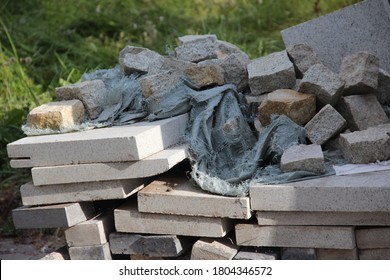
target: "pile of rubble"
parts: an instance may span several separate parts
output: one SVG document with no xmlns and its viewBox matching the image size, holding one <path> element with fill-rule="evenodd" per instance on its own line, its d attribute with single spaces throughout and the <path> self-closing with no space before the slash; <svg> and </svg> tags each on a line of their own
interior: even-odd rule
<svg viewBox="0 0 390 280">
<path fill-rule="evenodd" d="M 388 181 L 390 171 L 390 127 L 388 111 L 390 103 L 390 75 L 384 68 L 382 58 L 370 48 L 343 55 L 338 72 L 323 64 L 323 58 L 317 54 L 315 44 L 297 43 L 287 45 L 286 50 L 252 60 L 239 48 L 212 35 L 191 35 L 178 38 L 176 53 L 166 57 L 145 48 L 126 46 L 119 55 L 120 67 L 85 75 L 82 82 L 55 89 L 59 101 L 42 105 L 29 113 L 26 129 L 41 134 L 58 133 L 24 138 L 8 145 L 8 154 L 14 168 L 31 168 L 33 182 L 20 187 L 23 206 L 13 211 L 15 228 L 67 228 L 65 233 L 71 259 L 113 259 L 129 255 L 131 259 L 160 258 L 223 259 L 371 259 L 390 259 L 390 186 Z M 208 151 L 210 157 L 218 158 L 224 149 L 226 162 L 217 161 L 215 168 L 234 169 L 238 154 L 250 154 L 257 169 L 242 181 L 249 182 L 245 195 L 222 195 L 211 188 L 196 186 L 198 175 L 191 170 L 201 163 L 193 143 L 200 143 L 216 148 Z M 382 12 L 382 0 L 369 0 L 329 15 L 349 15 L 360 10 Z M 365 172 L 370 168 L 377 172 L 327 176 L 342 171 L 330 165 L 336 161 L 353 163 L 347 168 Z M 270 129 L 281 118 L 287 118 L 294 133 L 276 134 Z M 264 182 L 261 175 L 272 166 L 284 181 Z M 209 117 L 230 110 L 235 114 L 224 119 Z M 230 95 L 229 107 L 221 107 L 223 96 Z M 210 173 L 205 185 L 214 183 L 214 173 Z M 283 147 L 277 143 L 291 137 Z M 290 30 L 284 30 L 282 35 L 287 38 Z M 218 178 L 231 184 L 233 179 Z M 225 134 L 233 138 L 219 140 Z M 193 129 L 199 122 L 204 125 Z M 209 118 L 199 119 L 199 114 Z"/>
</svg>

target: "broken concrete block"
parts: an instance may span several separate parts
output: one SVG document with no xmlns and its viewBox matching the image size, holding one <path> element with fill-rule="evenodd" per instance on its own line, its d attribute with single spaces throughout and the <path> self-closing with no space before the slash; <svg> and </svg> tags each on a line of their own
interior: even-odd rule
<svg viewBox="0 0 390 280">
<path fill-rule="evenodd" d="M 235 244 L 231 243 L 227 240 L 221 240 L 209 239 L 205 238 L 199 240 L 193 245 L 191 255 L 191 260 L 232 260 L 237 253 L 238 252 L 238 248 Z"/>
<path fill-rule="evenodd" d="M 336 108 L 343 116 L 346 120 L 349 128 L 353 131 L 360 130 L 364 130 L 370 127 L 372 127 L 389 122 L 389 119 L 374 94 L 366 94 L 364 95 L 358 95 L 346 96 L 341 99 L 340 102 Z"/>
<path fill-rule="evenodd" d="M 217 51 L 216 42 L 215 38 L 207 37 L 202 37 L 204 38 L 199 38 L 195 40 L 190 40 L 175 48 L 176 54 L 177 59 L 187 61 L 194 62 L 196 63 L 204 60 L 217 58 Z"/>
<path fill-rule="evenodd" d="M 251 95 L 259 95 L 267 92 L 271 92 L 280 89 L 289 89 L 294 87 L 295 83 L 295 76 L 294 67 L 287 55 L 287 51 L 282 51 L 280 52 L 276 52 L 266 56 L 251 61 L 247 66 L 248 75 L 249 81 L 249 86 L 251 90 Z"/>
<path fill-rule="evenodd" d="M 174 166 L 187 158 L 187 144 L 175 146 L 159 152 L 139 161 L 108 163 L 99 163 L 83 164 L 56 166 L 42 167 L 34 167 L 32 171 L 33 182 L 35 186 L 75 183 L 103 181 L 111 181 L 131 179 L 151 177 L 166 172 Z"/>
<path fill-rule="evenodd" d="M 359 250 L 359 259 L 362 260 L 390 260 L 390 248 L 382 248 L 380 249 L 363 249 Z"/>
<path fill-rule="evenodd" d="M 321 109 L 305 126 L 305 130 L 307 138 L 314 144 L 322 145 L 327 141 L 333 137 L 337 135 L 346 128 L 347 123 L 345 119 L 332 106 L 328 104 Z"/>
<path fill-rule="evenodd" d="M 26 137 L 7 145 L 8 156 L 14 161 L 22 160 L 24 165 L 18 167 L 48 166 L 74 164 L 104 162 L 114 162 L 133 161 L 142 159 L 158 152 L 179 142 L 184 134 L 187 125 L 188 115 L 184 114 L 179 116 L 152 122 L 140 122 L 129 125 L 103 128 L 71 133 Z"/>
<path fill-rule="evenodd" d="M 344 87 L 344 82 L 339 78 L 337 74 L 333 73 L 330 69 L 321 64 L 315 64 L 308 69 L 302 79 L 299 85 L 298 91 L 305 93 L 312 93 L 316 95 L 317 99 L 318 106 L 321 107 L 327 104 L 334 105 L 337 103 L 342 95 Z"/>
<path fill-rule="evenodd" d="M 283 260 L 316 260 L 317 258 L 315 249 L 311 248 L 284 248 L 282 249 L 281 258 Z"/>
<path fill-rule="evenodd" d="M 388 179 L 390 175 L 390 171 L 380 171 L 370 173 L 339 176 L 331 176 L 290 183 L 272 185 L 256 184 L 250 187 L 250 194 L 252 210 L 267 211 L 313 211 L 336 212 L 390 212 L 390 206 L 388 202 L 390 199 L 390 183 Z"/>
<path fill-rule="evenodd" d="M 70 247 L 69 250 L 70 259 L 73 260 L 112 260 L 112 257 L 110 251 L 109 243 L 106 243 L 102 245 L 89 246 L 75 247 Z"/>
<path fill-rule="evenodd" d="M 356 245 L 353 227 L 337 227 L 315 226 L 262 226 L 250 224 L 237 224 L 235 227 L 237 245 L 242 246 L 254 246 L 279 247 L 319 248 L 348 249 L 354 249 Z"/>
<path fill-rule="evenodd" d="M 30 111 L 27 117 L 27 126 L 31 128 L 40 129 L 45 129 L 60 130 L 70 128 L 81 123 L 84 119 L 85 112 L 83 103 L 79 100 L 75 99 L 75 100 L 52 102 L 45 104 L 39 106 Z"/>
<path fill-rule="evenodd" d="M 379 58 L 374 55 L 367 52 L 359 52 L 346 56 L 342 61 L 340 68 L 340 76 L 345 82 L 344 95 L 357 94 L 366 94 L 375 93 L 378 87 Z"/>
<path fill-rule="evenodd" d="M 143 212 L 179 215 L 214 217 L 226 217 L 234 219 L 249 219 L 252 215 L 249 202 L 249 197 L 230 197 L 211 194 L 206 192 L 195 186 L 185 177 L 163 177 L 153 182 L 137 194 L 138 198 L 138 211 Z"/>
<path fill-rule="evenodd" d="M 356 237 L 357 247 L 360 249 L 373 249 L 386 248 L 390 248 L 390 227 L 379 227 L 375 228 L 360 228 L 356 229 Z"/>
<path fill-rule="evenodd" d="M 110 234 L 109 240 L 111 251 L 114 254 L 144 255 L 151 257 L 177 257 L 190 248 L 194 242 L 193 238 L 185 237 L 181 237 L 174 235 L 144 235 L 114 232 Z"/>
<path fill-rule="evenodd" d="M 190 236 L 217 237 L 223 237 L 233 226 L 227 218 L 220 218 L 200 217 L 177 215 L 146 213 L 142 213 L 138 211 L 137 205 L 136 201 L 130 199 L 116 209 L 114 211 L 114 215 L 116 230 L 119 232 L 140 233 L 153 234 L 168 234 Z"/>
<path fill-rule="evenodd" d="M 135 73 L 143 72 L 147 72 L 151 74 L 157 73 L 161 68 L 164 61 L 164 57 L 157 53 L 151 50 L 144 48 L 132 46 L 127 46 L 119 53 L 119 63 L 121 67 L 125 74 L 129 75 Z"/>
<path fill-rule="evenodd" d="M 259 119 L 262 125 L 265 126 L 269 125 L 271 122 L 271 116 L 274 114 L 281 115 L 285 115 L 291 118 L 295 122 L 300 125 L 306 124 L 316 113 L 316 96 L 313 94 L 305 93 L 301 93 L 288 89 L 279 89 L 268 94 L 267 98 L 262 102 L 258 109 L 259 113 Z"/>
<path fill-rule="evenodd" d="M 241 250 L 234 256 L 233 260 L 276 260 L 279 258 L 278 257 L 277 253 L 273 252 L 265 252 L 249 251 Z"/>
<path fill-rule="evenodd" d="M 386 105 L 390 105 L 390 73 L 389 73 L 382 69 L 379 69 L 378 76 L 378 89 L 376 93 L 377 98 L 380 103 Z"/>
<path fill-rule="evenodd" d="M 87 246 L 102 245 L 108 242 L 108 237 L 111 232 L 114 231 L 114 222 L 112 214 L 100 214 L 92 219 L 78 224 L 65 230 L 65 235 L 66 241 L 69 247 L 80 247 Z"/>
<path fill-rule="evenodd" d="M 59 228 L 57 227 L 67 228 L 92 218 L 95 212 L 92 202 L 83 202 L 79 203 L 72 203 L 52 205 L 31 207 L 24 206 L 17 208 L 12 211 L 13 222 L 16 229 L 41 228 Z"/>
<path fill-rule="evenodd" d="M 355 249 L 325 249 L 317 248 L 316 251 L 317 260 L 358 260 L 358 251 L 355 247 Z"/>
<path fill-rule="evenodd" d="M 73 84 L 66 86 L 56 88 L 55 91 L 58 101 L 66 100 L 70 100 L 79 99 L 83 104 L 87 112 L 90 119 L 96 119 L 100 114 L 103 110 L 104 106 L 109 105 L 107 104 L 108 96 L 108 91 L 103 81 L 101 80 L 92 80 Z"/>
<path fill-rule="evenodd" d="M 361 163 L 367 163 L 385 160 L 390 159 L 390 150 L 387 148 L 390 147 L 390 124 L 383 124 L 360 131 L 356 131 L 351 133 L 340 134 L 340 147 L 345 159 L 352 163 L 360 164 Z"/>
<path fill-rule="evenodd" d="M 287 53 L 291 61 L 293 62 L 295 71 L 297 78 L 301 79 L 304 75 L 307 70 L 313 65 L 321 63 L 320 59 L 318 57 L 314 51 L 312 47 L 306 44 L 295 44 L 297 45 L 293 45 L 286 48 Z"/>
<path fill-rule="evenodd" d="M 325 162 L 323 153 L 320 145 L 313 144 L 309 145 L 305 145 L 295 145 L 285 150 L 281 158 L 280 167 L 283 172 L 301 171 L 305 171 L 312 172 L 318 174 L 323 174 L 325 171 Z"/>
<path fill-rule="evenodd" d="M 163 94 L 172 90 L 181 82 L 181 76 L 179 73 L 172 71 L 167 72 L 159 73 L 152 75 L 148 75 L 140 79 L 140 84 L 142 92 L 145 98 L 147 98 L 153 95 Z"/>
<path fill-rule="evenodd" d="M 182 36 L 177 38 L 176 41 L 179 46 L 184 44 L 200 40 L 210 40 L 216 42 L 217 40 L 217 36 L 214 34 L 205 34 L 203 35 L 188 35 Z"/>
<path fill-rule="evenodd" d="M 185 73 L 186 77 L 190 83 L 192 85 L 196 88 L 199 89 L 211 86 L 223 85 L 225 80 L 224 75 L 224 71 L 221 66 L 215 65 L 207 65 L 205 66 L 197 66 L 186 69 L 184 73 Z"/>
</svg>

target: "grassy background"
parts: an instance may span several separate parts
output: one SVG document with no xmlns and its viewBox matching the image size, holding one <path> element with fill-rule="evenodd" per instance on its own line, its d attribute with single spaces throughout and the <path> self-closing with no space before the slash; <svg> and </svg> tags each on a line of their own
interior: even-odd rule
<svg viewBox="0 0 390 280">
<path fill-rule="evenodd" d="M 357 2 L 358 0 L 217 0 L 202 1 L 174 0 L 112 0 L 108 1 L 90 0 L 69 0 L 65 1 L 43 0 L 1 0 L 0 5 L 0 189 L 0 234 L 14 234 L 9 212 L 20 204 L 19 185 L 29 180 L 29 170 L 11 169 L 7 158 L 6 144 L 23 137 L 20 127 L 23 123 L 28 112 L 34 107 L 53 99 L 54 88 L 78 81 L 82 73 L 104 68 L 112 68 L 117 64 L 119 51 L 126 45 L 144 46 L 165 55 L 167 48 L 174 48 L 176 37 L 188 34 L 216 34 L 218 38 L 239 46 L 253 59 L 284 48 L 280 34 L 282 29 L 292 26 Z"/>
</svg>

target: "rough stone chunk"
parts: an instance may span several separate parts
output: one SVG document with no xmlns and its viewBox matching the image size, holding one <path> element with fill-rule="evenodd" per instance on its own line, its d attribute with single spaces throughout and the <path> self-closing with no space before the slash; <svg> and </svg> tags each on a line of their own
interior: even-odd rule
<svg viewBox="0 0 390 280">
<path fill-rule="evenodd" d="M 177 59 L 194 62 L 198 62 L 209 59 L 213 59 L 217 58 L 217 54 L 216 39 L 208 37 L 204 37 L 198 39 L 189 41 L 175 48 Z"/>
<path fill-rule="evenodd" d="M 181 73 L 185 71 L 187 69 L 196 66 L 197 64 L 187 61 L 180 60 L 170 57 L 164 57 L 164 61 L 161 68 L 161 72 L 165 72 L 169 71 Z"/>
<path fill-rule="evenodd" d="M 300 93 L 292 90 L 286 89 L 281 89 L 270 93 L 267 97 L 261 104 L 258 109 L 259 113 L 259 119 L 262 125 L 265 126 L 271 123 L 271 115 L 274 114 L 282 115 L 286 115 L 299 125 L 303 125 L 307 123 L 316 113 L 316 97 L 314 94 L 304 93 Z"/>
<path fill-rule="evenodd" d="M 306 93 L 314 93 L 317 97 L 318 105 L 321 107 L 327 104 L 335 105 L 338 101 L 343 93 L 344 83 L 338 76 L 322 64 L 317 64 L 312 66 L 308 69 L 300 82 L 298 91 Z"/>
<path fill-rule="evenodd" d="M 181 76 L 176 72 L 170 71 L 165 72 L 146 76 L 140 79 L 140 84 L 144 97 L 147 98 L 153 95 L 157 94 L 161 95 L 171 90 L 181 82 Z"/>
<path fill-rule="evenodd" d="M 271 92 L 280 89 L 289 89 L 294 87 L 295 83 L 295 74 L 294 67 L 287 55 L 287 51 L 282 51 L 280 52 L 276 52 L 261 58 L 257 58 L 247 65 L 248 76 L 249 80 L 249 86 L 251 90 L 251 95 L 259 95 L 267 92 Z"/>
<path fill-rule="evenodd" d="M 102 245 L 89 246 L 75 247 L 70 247 L 69 250 L 70 259 L 73 260 L 112 260 L 112 257 L 110 251 L 109 245 L 110 244 L 106 243 Z"/>
<path fill-rule="evenodd" d="M 199 89 L 206 87 L 218 85 L 224 85 L 224 72 L 223 68 L 217 65 L 208 65 L 206 66 L 197 66 L 189 68 L 185 70 L 185 74 L 190 83 L 196 88 Z"/>
<path fill-rule="evenodd" d="M 348 124 L 348 128 L 353 131 L 360 130 L 364 130 L 370 127 L 376 126 L 380 124 L 388 123 L 389 119 L 374 94 L 367 94 L 363 95 L 358 95 L 346 96 L 342 98 L 336 108 L 342 115 L 346 120 Z"/>
<path fill-rule="evenodd" d="M 284 152 L 281 158 L 281 169 L 283 172 L 300 171 L 300 170 L 305 171 L 312 172 L 317 174 L 321 174 L 325 172 L 324 157 L 322 150 L 320 145 L 311 144 L 313 145 L 296 145 L 289 148 Z"/>
<path fill-rule="evenodd" d="M 234 53 L 239 55 L 240 56 L 245 60 L 250 60 L 247 54 L 242 51 L 241 49 L 234 45 L 230 43 L 225 41 L 217 40 L 217 56 L 219 59 L 224 58 Z"/>
<path fill-rule="evenodd" d="M 66 86 L 60 87 L 55 89 L 56 96 L 58 101 L 64 100 L 68 100 L 79 99 L 83 104 L 90 118 L 93 119 L 97 118 L 102 111 L 104 106 L 110 104 L 106 104 L 108 97 L 108 91 L 103 81 L 101 80 L 93 80 L 89 81 L 86 81 Z"/>
<path fill-rule="evenodd" d="M 358 52 L 351 55 L 346 56 L 342 61 L 340 68 L 340 74 L 341 78 L 345 81 L 344 95 L 354 94 L 358 94 L 375 93 L 378 87 L 379 58 L 374 55 L 367 52 Z"/>
<path fill-rule="evenodd" d="M 378 100 L 381 104 L 383 104 L 390 105 L 390 73 L 389 73 L 382 69 L 379 69 L 378 78 L 378 89 L 376 93 Z"/>
<path fill-rule="evenodd" d="M 204 238 L 199 240 L 193 245 L 191 255 L 191 260 L 231 260 L 237 254 L 238 250 L 237 246 L 227 241 L 221 240 L 208 239 Z"/>
<path fill-rule="evenodd" d="M 372 127 L 365 130 L 344 134 L 340 134 L 340 146 L 342 151 L 345 158 L 352 163 L 358 164 L 363 163 L 367 163 L 385 160 L 390 159 L 390 124 L 384 124 L 376 127 Z"/>
<path fill-rule="evenodd" d="M 70 128 L 75 125 L 79 124 L 83 121 L 85 112 L 84 106 L 80 100 L 71 100 L 67 101 L 52 102 L 48 103 L 35 108 L 28 114 L 27 119 L 27 124 L 30 128 L 60 130 Z"/>
<path fill-rule="evenodd" d="M 176 39 L 178 45 L 182 45 L 188 43 L 200 40 L 204 40 L 204 39 L 213 41 L 217 41 L 217 36 L 214 34 L 206 34 L 202 35 L 187 35 L 179 37 Z"/>
<path fill-rule="evenodd" d="M 347 122 L 332 106 L 328 104 L 319 111 L 305 126 L 306 135 L 310 141 L 314 144 L 322 145 L 331 138 L 335 136 L 343 130 L 346 126 Z"/>
<path fill-rule="evenodd" d="M 130 74 L 142 72 L 157 73 L 161 67 L 164 61 L 164 57 L 157 53 L 153 51 L 146 48 L 137 47 L 131 46 L 127 46 L 119 53 L 119 63 L 123 71 L 128 75 Z"/>
<path fill-rule="evenodd" d="M 390 227 L 378 227 L 376 228 L 362 228 L 356 229 L 356 237 L 357 247 L 360 249 L 371 249 L 390 248 Z"/>
<path fill-rule="evenodd" d="M 312 66 L 321 62 L 320 60 L 314 51 L 312 47 L 306 44 L 295 44 L 297 45 L 293 45 L 286 48 L 288 55 L 292 62 L 293 62 L 297 78 L 302 78 L 306 71 Z"/>
</svg>

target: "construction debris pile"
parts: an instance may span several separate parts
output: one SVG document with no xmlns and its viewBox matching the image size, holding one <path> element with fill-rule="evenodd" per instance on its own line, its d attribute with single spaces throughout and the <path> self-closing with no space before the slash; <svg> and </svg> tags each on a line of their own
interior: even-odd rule
<svg viewBox="0 0 390 280">
<path fill-rule="evenodd" d="M 148 49 L 128 45 L 119 53 L 119 67 L 83 75 L 82 82 L 56 89 L 57 101 L 33 109 L 28 116 L 24 130 L 29 136 L 7 145 L 13 168 L 31 168 L 33 182 L 21 186 L 22 207 L 13 210 L 15 228 L 64 228 L 71 259 L 114 259 L 129 255 L 131 259 L 160 258 L 231 259 L 390 259 L 390 123 L 389 119 L 390 81 L 388 58 L 371 46 L 344 54 L 337 63 L 330 64 L 317 50 L 321 49 L 315 41 L 286 43 L 286 50 L 252 60 L 239 48 L 212 35 L 189 35 L 178 38 L 178 47 L 167 57 Z M 390 21 L 389 4 L 381 0 L 368 0 L 329 15 L 349 26 L 348 20 L 362 22 L 356 15 L 372 18 L 371 13 L 383 15 Z M 319 19 L 282 31 L 285 42 L 291 40 L 291 34 L 297 29 L 304 33 L 316 26 L 326 27 L 330 20 Z"/>
</svg>

